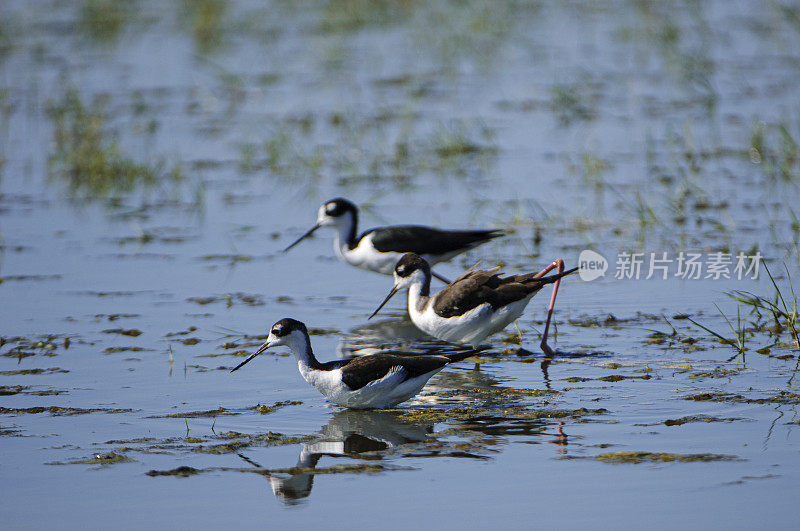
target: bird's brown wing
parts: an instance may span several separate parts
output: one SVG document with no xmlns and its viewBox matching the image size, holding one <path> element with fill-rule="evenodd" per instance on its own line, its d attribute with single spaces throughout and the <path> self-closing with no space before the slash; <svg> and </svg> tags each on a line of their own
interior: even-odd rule
<svg viewBox="0 0 800 531">
<path fill-rule="evenodd" d="M 450 317 L 462 314 L 473 309 L 478 306 L 487 302 L 491 303 L 494 298 L 494 290 L 492 286 L 497 285 L 497 275 L 500 267 L 487 270 L 480 270 L 468 271 L 446 287 L 434 297 L 433 308 L 436 313 L 443 317 Z"/>
<path fill-rule="evenodd" d="M 571 270 L 564 273 L 541 278 L 537 278 L 535 273 L 500 277 L 498 273 L 500 268 L 496 267 L 489 270 L 470 270 L 466 272 L 435 296 L 433 304 L 434 312 L 443 317 L 451 317 L 463 314 L 487 302 L 494 310 L 530 296 L 538 292 L 546 285 L 576 270 Z"/>
</svg>

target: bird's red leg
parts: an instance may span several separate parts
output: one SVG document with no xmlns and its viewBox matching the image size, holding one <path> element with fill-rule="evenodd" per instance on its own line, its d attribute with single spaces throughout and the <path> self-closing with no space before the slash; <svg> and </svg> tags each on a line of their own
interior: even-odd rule
<svg viewBox="0 0 800 531">
<path fill-rule="evenodd" d="M 548 312 L 545 327 L 540 345 L 542 350 L 546 356 L 550 357 L 554 356 L 554 353 L 547 343 L 549 328 L 553 314 L 556 297 L 560 283 L 560 279 L 553 284 L 553 290 L 548 308 Z M 557 259 L 536 275 L 536 279 L 545 275 L 557 267 L 559 273 L 564 273 L 564 263 L 562 259 Z"/>
</svg>

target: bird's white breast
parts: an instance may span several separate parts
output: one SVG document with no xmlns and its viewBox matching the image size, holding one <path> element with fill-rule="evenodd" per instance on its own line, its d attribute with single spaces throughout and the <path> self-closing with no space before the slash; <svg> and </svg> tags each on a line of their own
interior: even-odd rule
<svg viewBox="0 0 800 531">
<path fill-rule="evenodd" d="M 493 311 L 489 304 L 485 303 L 460 315 L 446 318 L 439 315 L 434 311 L 432 298 L 421 310 L 417 308 L 413 304 L 409 304 L 409 311 L 412 321 L 422 330 L 439 339 L 452 342 L 465 343 L 476 346 L 488 336 L 501 330 L 520 317 L 533 295 L 517 301 Z"/>
<path fill-rule="evenodd" d="M 405 370 L 401 367 L 394 368 L 382 378 L 374 381 L 357 390 L 350 389 L 342 380 L 342 373 L 341 369 L 330 371 L 317 370 L 309 369 L 307 365 L 299 362 L 298 367 L 303 378 L 331 401 L 340 406 L 359 409 L 392 407 L 416 395 L 425 385 L 432 376 L 441 370 L 440 368 L 415 378 L 405 380 Z"/>
<path fill-rule="evenodd" d="M 395 266 L 402 255 L 401 253 L 391 252 L 380 252 L 376 250 L 372 242 L 374 233 L 369 233 L 361 239 L 356 247 L 352 249 L 348 248 L 346 243 L 342 245 L 336 244 L 335 247 L 336 252 L 340 259 L 354 266 L 387 275 L 392 275 Z"/>
</svg>

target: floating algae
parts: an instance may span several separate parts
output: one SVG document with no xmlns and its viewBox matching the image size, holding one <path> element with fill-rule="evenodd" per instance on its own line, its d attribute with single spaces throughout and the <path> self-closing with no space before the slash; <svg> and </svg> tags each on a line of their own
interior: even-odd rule
<svg viewBox="0 0 800 531">
<path fill-rule="evenodd" d="M 616 463 L 631 463 L 636 464 L 644 462 L 662 463 L 671 462 L 697 462 L 728 461 L 737 460 L 739 456 L 720 454 L 703 453 L 697 454 L 684 454 L 637 451 L 622 451 L 620 452 L 605 453 L 595 456 L 596 460 L 605 462 Z"/>
<path fill-rule="evenodd" d="M 53 406 L 47 407 L 13 408 L 0 407 L 0 414 L 10 414 L 14 415 L 21 414 L 38 414 L 47 412 L 54 416 L 64 416 L 88 414 L 97 412 L 110 413 L 127 413 L 135 411 L 131 409 L 94 408 L 80 408 Z"/>
</svg>

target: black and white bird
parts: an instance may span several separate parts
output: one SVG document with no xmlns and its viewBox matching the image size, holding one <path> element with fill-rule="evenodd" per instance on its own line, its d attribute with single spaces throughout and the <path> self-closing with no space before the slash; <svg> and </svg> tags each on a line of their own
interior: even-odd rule
<svg viewBox="0 0 800 531">
<path fill-rule="evenodd" d="M 431 272 L 429 264 L 417 254 L 408 253 L 399 260 L 394 270 L 394 286 L 386 298 L 369 318 L 375 316 L 396 292 L 404 288 L 408 288 L 408 311 L 412 320 L 417 327 L 434 337 L 447 341 L 470 344 L 475 348 L 488 336 L 501 330 L 520 317 L 528 303 L 545 285 L 553 283 L 554 287 L 542 340 L 541 347 L 545 354 L 552 356 L 553 352 L 547 344 L 547 337 L 560 278 L 575 272 L 578 268 L 565 271 L 562 259 L 556 260 L 541 272 L 503 277 L 499 275 L 500 267 L 487 270 L 476 269 L 477 265 L 467 271 L 435 295 L 430 295 Z M 558 269 L 559 273 L 549 276 L 543 276 L 554 269 Z"/>
<path fill-rule="evenodd" d="M 337 230 L 333 246 L 339 259 L 353 266 L 387 275 L 391 275 L 398 260 L 403 254 L 412 252 L 423 257 L 432 265 L 448 260 L 476 246 L 503 235 L 499 230 L 444 230 L 418 225 L 400 225 L 372 228 L 357 236 L 358 210 L 355 204 L 343 198 L 335 198 L 323 204 L 318 211 L 316 225 L 283 250 L 286 252 L 321 227 L 332 227 Z"/>
<path fill-rule="evenodd" d="M 235 371 L 269 348 L 281 345 L 289 347 L 296 357 L 299 370 L 304 379 L 334 403 L 351 409 L 378 409 L 392 407 L 418 394 L 429 380 L 447 365 L 472 356 L 475 352 L 464 352 L 442 355 L 413 355 L 377 354 L 346 360 L 336 360 L 320 364 L 313 353 L 307 328 L 302 322 L 285 317 L 273 325 L 267 339 L 257 351 L 231 371 Z"/>
</svg>

